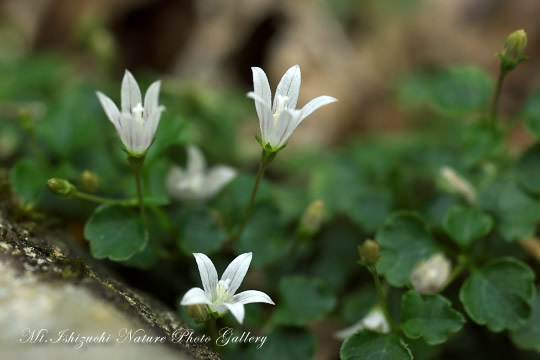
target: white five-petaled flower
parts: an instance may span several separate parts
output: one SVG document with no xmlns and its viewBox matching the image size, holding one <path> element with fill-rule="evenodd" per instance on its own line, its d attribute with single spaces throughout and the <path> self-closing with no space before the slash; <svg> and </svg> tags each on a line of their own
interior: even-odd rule
<svg viewBox="0 0 540 360">
<path fill-rule="evenodd" d="M 231 262 L 224 272 L 219 282 L 217 272 L 211 260 L 205 255 L 201 253 L 194 253 L 203 285 L 204 290 L 196 287 L 189 290 L 184 296 L 181 301 L 181 305 L 190 306 L 188 305 L 206 304 L 212 312 L 220 316 L 229 310 L 239 323 L 243 322 L 245 312 L 244 305 L 251 303 L 256 303 L 260 302 L 275 305 L 269 296 L 263 292 L 254 290 L 244 291 L 235 295 L 248 270 L 252 257 L 252 253 L 245 253 L 240 255 Z"/>
<path fill-rule="evenodd" d="M 336 333 L 335 336 L 337 338 L 343 340 L 350 336 L 354 334 L 359 330 L 364 329 L 370 329 L 378 332 L 385 333 L 390 333 L 390 327 L 387 321 L 381 308 L 376 306 L 362 319 L 358 322 L 351 326 Z"/>
<path fill-rule="evenodd" d="M 294 65 L 284 74 L 277 87 L 273 103 L 271 103 L 271 92 L 268 80 L 264 71 L 260 68 L 252 66 L 254 91 L 248 93 L 248 97 L 254 99 L 257 113 L 259 118 L 262 141 L 264 146 L 268 145 L 275 151 L 283 147 L 292 133 L 301 122 L 304 119 L 320 107 L 331 103 L 338 100 L 329 96 L 320 96 L 310 101 L 301 109 L 296 109 L 301 81 L 301 74 L 299 65 Z"/>
<path fill-rule="evenodd" d="M 121 112 L 110 98 L 98 91 L 97 96 L 107 116 L 114 126 L 125 148 L 130 155 L 136 157 L 143 156 L 152 143 L 154 138 L 155 133 L 160 120 L 161 113 L 164 111 L 164 107 L 159 105 L 158 102 L 161 81 L 157 81 L 151 84 L 146 93 L 143 105 L 141 92 L 135 79 L 130 72 L 126 69 L 121 86 Z"/>
<path fill-rule="evenodd" d="M 195 146 L 188 146 L 187 151 L 187 164 L 185 170 L 177 166 L 172 166 L 167 177 L 167 188 L 172 197 L 184 201 L 204 201 L 210 198 L 216 194 L 224 187 L 236 177 L 236 172 L 233 168 L 223 165 L 218 165 L 207 169 L 205 159 L 199 148 Z"/>
</svg>

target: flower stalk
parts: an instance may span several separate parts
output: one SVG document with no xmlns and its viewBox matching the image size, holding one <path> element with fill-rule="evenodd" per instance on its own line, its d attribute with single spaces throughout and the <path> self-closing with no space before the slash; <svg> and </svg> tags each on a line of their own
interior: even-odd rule
<svg viewBox="0 0 540 360">
<path fill-rule="evenodd" d="M 370 266 L 367 266 L 372 275 L 375 285 L 380 305 L 382 309 L 385 318 L 392 332 L 395 330 L 389 310 L 384 292 L 375 266 L 374 265 Z"/>
</svg>

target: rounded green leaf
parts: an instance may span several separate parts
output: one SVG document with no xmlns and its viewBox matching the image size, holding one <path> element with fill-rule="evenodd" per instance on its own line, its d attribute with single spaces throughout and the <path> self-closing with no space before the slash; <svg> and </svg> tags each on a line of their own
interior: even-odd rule
<svg viewBox="0 0 540 360">
<path fill-rule="evenodd" d="M 297 328 L 291 328 L 287 329 L 280 329 L 277 331 L 270 334 L 266 343 L 259 349 L 254 346 L 250 346 L 250 359 L 267 360 L 309 360 L 313 359 L 316 345 L 314 336 L 308 330 Z"/>
<path fill-rule="evenodd" d="M 323 282 L 315 278 L 307 278 L 303 276 L 297 275 L 283 278 L 280 282 L 279 287 L 280 300 L 275 315 L 276 323 L 283 325 L 292 325 L 301 326 L 308 322 L 319 320 L 332 310 L 336 303 L 336 299 Z"/>
<path fill-rule="evenodd" d="M 381 247 L 381 257 L 377 266 L 379 273 L 384 275 L 390 284 L 398 287 L 406 285 L 409 281 L 410 274 L 414 266 L 420 261 L 427 258 L 437 252 L 438 248 L 435 242 L 429 233 L 423 220 L 420 216 L 414 213 L 398 213 L 391 218 L 377 234 L 377 241 Z"/>
<path fill-rule="evenodd" d="M 365 329 L 358 332 L 346 339 L 341 348 L 340 353 L 341 360 L 364 360 L 368 359 L 385 360 L 409 360 L 414 358 L 407 346 L 400 337 L 394 334 L 384 334 Z"/>
<path fill-rule="evenodd" d="M 10 169 L 10 180 L 13 190 L 17 196 L 19 198 L 28 204 L 34 204 L 38 202 L 43 191 L 46 186 L 47 176 L 37 163 L 30 159 L 21 159 Z"/>
<path fill-rule="evenodd" d="M 529 148 L 522 156 L 519 160 L 517 166 L 517 179 L 520 185 L 527 191 L 540 196 L 540 143 L 538 143 Z"/>
<path fill-rule="evenodd" d="M 524 118 L 526 125 L 529 130 L 537 139 L 540 138 L 540 90 L 537 90 L 526 102 L 521 112 L 521 116 Z"/>
<path fill-rule="evenodd" d="M 187 213 L 182 221 L 178 243 L 179 248 L 185 253 L 189 255 L 199 252 L 209 255 L 217 251 L 225 242 L 227 238 L 227 234 L 218 222 L 217 215 L 203 209 L 197 209 Z"/>
<path fill-rule="evenodd" d="M 452 309 L 450 301 L 441 295 L 423 296 L 412 290 L 403 295 L 401 306 L 401 328 L 407 337 L 413 339 L 423 338 L 425 342 L 431 345 L 439 344 L 447 341 L 450 335 L 459 331 L 465 322 L 465 320 L 462 314 Z"/>
<path fill-rule="evenodd" d="M 497 332 L 507 329 L 515 330 L 525 323 L 531 314 L 531 308 L 530 304 L 534 296 L 534 273 L 527 265 L 513 258 L 507 258 L 495 259 L 479 270 L 474 270 L 462 286 L 460 292 L 460 299 L 467 313 L 473 321 L 481 325 L 485 325 L 492 331 Z"/>
<path fill-rule="evenodd" d="M 108 258 L 112 260 L 119 261 L 127 260 L 137 253 L 143 251 L 148 241 L 148 234 L 145 229 L 139 214 L 133 210 L 126 207 L 115 205 L 105 205 L 97 208 L 86 223 L 84 230 L 85 237 L 90 243 L 90 249 L 93 256 L 98 259 Z"/>
<path fill-rule="evenodd" d="M 530 350 L 535 350 L 540 352 L 540 286 L 537 290 L 535 299 L 532 304 L 532 314 L 525 324 L 519 328 L 510 332 L 510 337 L 513 343 L 520 348 Z"/>
<path fill-rule="evenodd" d="M 460 247 L 465 248 L 469 247 L 475 240 L 487 235 L 493 226 L 493 218 L 479 209 L 475 208 L 469 208 L 458 206 L 450 209 L 443 223 L 443 226 L 446 232 Z"/>
</svg>

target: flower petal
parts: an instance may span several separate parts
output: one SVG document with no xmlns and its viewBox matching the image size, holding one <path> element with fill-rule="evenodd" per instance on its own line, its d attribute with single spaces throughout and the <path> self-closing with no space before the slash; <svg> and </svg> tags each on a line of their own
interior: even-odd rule
<svg viewBox="0 0 540 360">
<path fill-rule="evenodd" d="M 216 298 L 216 289 L 218 281 L 217 272 L 212 262 L 205 254 L 199 253 L 193 253 L 197 263 L 204 289 L 208 296 L 211 300 Z"/>
<path fill-rule="evenodd" d="M 275 305 L 275 304 L 267 294 L 263 292 L 254 290 L 247 290 L 249 291 L 244 291 L 240 293 L 233 296 L 233 301 L 243 304 L 256 303 L 266 303 L 270 304 Z"/>
<path fill-rule="evenodd" d="M 208 298 L 206 293 L 200 288 L 195 287 L 188 290 L 188 291 L 183 297 L 180 304 L 186 306 L 186 305 L 205 304 L 211 304 L 211 302 Z"/>
<path fill-rule="evenodd" d="M 188 176 L 192 176 L 203 173 L 206 167 L 206 162 L 203 153 L 197 146 L 191 145 L 187 147 L 187 163 L 186 168 Z"/>
<path fill-rule="evenodd" d="M 243 280 L 246 274 L 251 262 L 252 256 L 252 252 L 242 254 L 237 257 L 231 262 L 222 275 L 221 280 L 231 279 L 228 290 L 230 295 L 233 295 L 239 287 Z"/>
<path fill-rule="evenodd" d="M 273 147 L 279 147 L 283 146 L 301 121 L 301 110 L 284 110 L 280 115 L 276 123 L 275 128 L 271 132 L 270 140 L 268 140 Z"/>
<path fill-rule="evenodd" d="M 211 168 L 205 176 L 204 183 L 202 189 L 201 200 L 210 198 L 216 194 L 224 187 L 233 180 L 236 175 L 236 170 L 227 166 L 222 165 Z"/>
<path fill-rule="evenodd" d="M 159 110 L 159 103 L 158 105 L 161 82 L 159 80 L 152 83 L 147 90 L 144 100 L 144 108 L 146 113 L 152 113 Z"/>
<path fill-rule="evenodd" d="M 183 200 L 183 195 L 182 197 L 183 190 L 180 185 L 182 181 L 186 176 L 184 170 L 178 166 L 172 165 L 170 169 L 166 178 L 166 184 L 168 193 L 175 199 Z"/>
<path fill-rule="evenodd" d="M 253 92 L 250 92 L 246 95 L 256 101 L 255 102 L 256 108 L 260 124 L 261 135 L 264 140 L 267 137 L 271 128 L 273 121 L 273 114 L 271 109 L 269 105 L 260 96 Z"/>
<path fill-rule="evenodd" d="M 144 126 L 145 130 L 145 141 L 150 145 L 155 135 L 156 130 L 160 120 L 161 114 L 165 108 L 158 105 L 159 98 L 159 94 L 161 83 L 161 81 L 156 81 L 151 84 L 147 91 L 145 95 L 144 102 L 144 110 L 145 122 Z"/>
<path fill-rule="evenodd" d="M 299 65 L 294 65 L 284 74 L 277 87 L 272 109 L 272 113 L 276 111 L 278 95 L 285 96 L 289 98 L 288 102 L 287 109 L 295 109 L 297 103 L 301 81 L 301 73 Z"/>
<path fill-rule="evenodd" d="M 107 116 L 112 123 L 117 127 L 118 122 L 120 117 L 120 113 L 117 107 L 111 99 L 102 93 L 98 91 L 97 90 L 96 94 Z"/>
<path fill-rule="evenodd" d="M 242 325 L 245 314 L 245 309 L 243 304 L 239 303 L 229 303 L 227 302 L 223 304 L 229 309 L 229 310 L 239 323 Z"/>
<path fill-rule="evenodd" d="M 254 88 L 254 93 L 260 97 L 269 109 L 271 106 L 271 91 L 267 77 L 265 73 L 261 68 L 257 67 L 252 67 L 253 80 Z"/>
<path fill-rule="evenodd" d="M 135 79 L 131 73 L 126 69 L 122 82 L 121 87 L 121 102 L 122 112 L 131 114 L 131 111 L 137 104 L 142 103 L 141 97 L 141 93 L 138 85 Z"/>
<path fill-rule="evenodd" d="M 301 109 L 302 113 L 301 117 L 300 122 L 316 110 L 321 107 L 328 104 L 335 102 L 339 101 L 338 100 L 330 96 L 320 96 L 318 97 L 313 99 L 309 102 Z"/>
</svg>

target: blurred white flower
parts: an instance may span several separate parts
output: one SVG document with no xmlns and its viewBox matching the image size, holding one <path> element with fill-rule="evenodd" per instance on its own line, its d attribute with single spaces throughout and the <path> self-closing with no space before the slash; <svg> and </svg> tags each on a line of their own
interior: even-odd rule
<svg viewBox="0 0 540 360">
<path fill-rule="evenodd" d="M 248 93 L 248 97 L 252 98 L 255 102 L 256 109 L 259 119 L 263 147 L 269 144 L 272 151 L 277 151 L 283 147 L 292 133 L 301 122 L 304 119 L 320 107 L 331 103 L 338 100 L 329 96 L 320 96 L 307 103 L 302 109 L 296 110 L 297 103 L 301 81 L 300 66 L 294 65 L 283 76 L 277 87 L 273 105 L 271 103 L 271 92 L 268 80 L 264 71 L 260 68 L 252 66 L 254 91 Z"/>
<path fill-rule="evenodd" d="M 336 333 L 335 338 L 343 340 L 357 332 L 359 330 L 364 329 L 368 329 L 383 333 L 390 333 L 390 327 L 388 323 L 385 318 L 383 311 L 380 307 L 376 306 L 361 320 L 350 327 L 344 329 Z"/>
<path fill-rule="evenodd" d="M 188 146 L 187 151 L 187 164 L 185 170 L 177 166 L 172 166 L 167 177 L 167 185 L 168 191 L 173 198 L 184 201 L 203 201 L 212 197 L 233 180 L 236 175 L 236 171 L 231 167 L 220 165 L 207 169 L 205 159 L 200 149 L 195 146 Z"/>
<path fill-rule="evenodd" d="M 452 266 L 450 261 L 443 253 L 436 253 L 426 260 L 419 262 L 414 268 L 410 276 L 410 281 L 414 289 L 421 294 L 435 294 L 441 291 L 446 283 L 450 275 Z"/>
<path fill-rule="evenodd" d="M 476 200 L 476 193 L 474 187 L 463 177 L 456 172 L 453 168 L 445 166 L 440 169 L 440 174 L 443 179 L 447 184 L 450 189 L 462 195 L 469 204 L 474 204 Z"/>
<path fill-rule="evenodd" d="M 157 81 L 151 84 L 146 93 L 143 104 L 140 89 L 133 75 L 126 69 L 122 82 L 121 89 L 121 113 L 110 98 L 98 91 L 97 96 L 106 114 L 115 127 L 118 134 L 125 148 L 130 155 L 136 157 L 142 157 L 153 142 L 154 136 L 159 123 L 161 114 L 164 110 L 164 107 L 158 104 L 158 100 L 161 82 Z"/>
<path fill-rule="evenodd" d="M 201 253 L 194 253 L 200 274 L 204 290 L 196 287 L 189 290 L 184 296 L 181 301 L 181 305 L 187 306 L 199 304 L 206 304 L 209 308 L 216 316 L 221 316 L 229 310 L 239 323 L 243 322 L 245 312 L 244 305 L 251 303 L 266 303 L 275 305 L 269 296 L 263 292 L 254 290 L 244 291 L 235 295 L 248 270 L 252 257 L 252 253 L 245 253 L 240 255 L 231 262 L 224 272 L 220 280 L 218 282 L 217 272 L 211 260 L 205 255 Z"/>
</svg>

